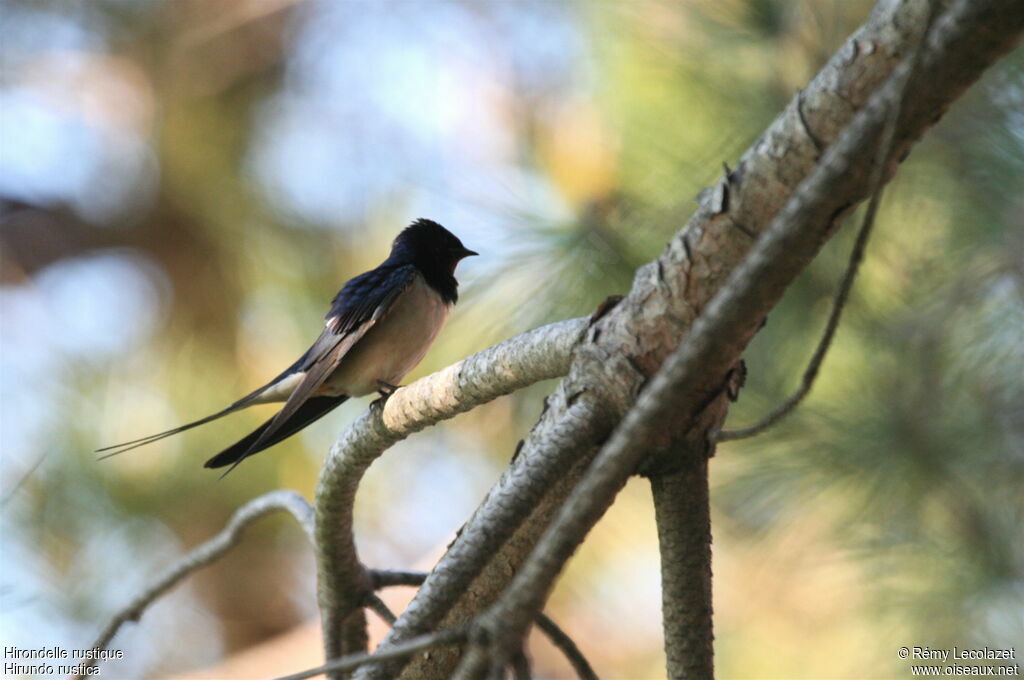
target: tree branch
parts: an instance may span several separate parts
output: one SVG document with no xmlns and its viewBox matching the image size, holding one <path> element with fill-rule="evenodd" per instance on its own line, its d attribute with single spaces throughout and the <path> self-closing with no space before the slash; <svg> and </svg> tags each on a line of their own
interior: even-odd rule
<svg viewBox="0 0 1024 680">
<path fill-rule="evenodd" d="M 572 639 L 553 619 L 542 612 L 537 614 L 535 624 L 549 640 L 555 648 L 563 653 L 580 680 L 597 680 L 597 675 L 583 653 Z M 394 586 L 420 586 L 428 576 L 428 572 L 405 571 L 371 570 L 370 575 L 372 584 L 375 589 Z M 514 666 L 517 659 L 513 659 Z"/>
<path fill-rule="evenodd" d="M 330 661 L 322 666 L 280 678 L 276 680 L 303 680 L 321 675 L 339 673 L 355 669 L 372 659 L 379 660 L 402 658 L 423 650 L 439 645 L 463 642 L 468 638 L 468 627 L 462 627 L 458 629 L 448 629 L 432 634 L 425 635 L 373 654 L 363 652 L 349 655 Z"/>
<path fill-rule="evenodd" d="M 373 611 L 386 623 L 390 626 L 393 626 L 397 619 L 395 615 L 381 598 L 374 593 L 371 593 L 366 596 L 365 606 Z"/>
<path fill-rule="evenodd" d="M 266 494 L 248 502 L 234 513 L 223 530 L 211 539 L 190 551 L 155 580 L 121 610 L 117 612 L 103 629 L 92 646 L 92 650 L 104 650 L 124 623 L 138 620 L 148 606 L 193 572 L 212 563 L 239 542 L 243 530 L 258 519 L 275 512 L 285 511 L 291 514 L 301 526 L 309 539 L 313 541 L 314 533 L 312 508 L 301 495 L 293 491 L 278 490 Z"/>
<path fill-rule="evenodd" d="M 852 249 L 847 267 L 835 293 L 831 310 L 824 332 L 802 376 L 801 383 L 795 392 L 754 425 L 734 430 L 724 430 L 711 434 L 715 442 L 724 442 L 753 437 L 771 428 L 794 410 L 810 392 L 836 332 L 866 248 L 873 225 L 875 208 L 869 207 Z M 870 206 L 875 206 L 881 195 L 881 186 L 872 197 Z"/>
<path fill-rule="evenodd" d="M 908 70 L 896 102 L 892 107 L 886 120 L 870 181 L 871 195 L 846 268 L 837 288 L 825 330 L 803 374 L 800 386 L 793 394 L 755 425 L 745 428 L 715 433 L 714 439 L 719 442 L 736 440 L 755 436 L 769 429 L 795 409 L 809 393 L 818 374 L 836 332 L 861 263 L 864 257 L 884 188 L 885 171 L 892 159 L 892 151 L 898 117 L 902 108 L 906 87 L 919 63 L 921 48 L 931 29 L 936 13 L 936 4 L 931 2 L 920 39 L 908 61 Z"/>
<path fill-rule="evenodd" d="M 322 468 L 315 497 L 318 593 L 323 629 L 326 658 L 337 658 L 367 644 L 358 637 L 359 626 L 344 623 L 352 616 L 359 616 L 365 593 L 373 590 L 370 576 L 358 559 L 353 534 L 353 506 L 358 485 L 370 464 L 393 444 L 422 429 L 538 381 L 563 376 L 568 367 L 570 350 L 586 327 L 587 320 L 581 318 L 549 325 L 523 334 L 479 353 L 398 390 L 379 408 L 372 408 L 350 426 L 332 448 Z"/>
<path fill-rule="evenodd" d="M 408 617 L 444 616 L 437 606 L 467 594 L 472 598 L 475 594 L 464 590 L 477 572 L 493 558 L 500 562 L 502 570 L 514 571 L 518 563 L 503 561 L 509 546 L 523 548 L 511 534 L 515 532 L 516 520 L 534 508 L 552 504 L 550 494 L 568 493 L 569 488 L 561 481 L 576 478 L 580 472 L 574 468 L 574 461 L 586 462 L 581 450 L 587 445 L 579 440 L 580 433 L 586 433 L 589 438 L 602 419 L 590 400 L 581 398 L 566 410 L 559 428 L 545 432 L 545 447 L 535 449 L 538 453 L 527 462 L 523 462 L 523 452 L 530 446 L 535 433 L 531 433 L 517 458 L 491 491 L 426 581 L 389 635 Z M 358 670 L 357 677 L 389 677 L 395 672 L 386 662 L 378 664 L 376 660 Z M 431 651 L 431 659 L 450 654 L 457 659 L 458 653 L 442 648 Z M 418 670 L 412 671 L 412 677 L 423 677 Z M 423 598 L 425 590 L 433 596 Z"/>
<path fill-rule="evenodd" d="M 650 476 L 659 540 L 662 591 L 663 631 L 668 677 L 680 680 L 714 678 L 714 667 L 710 500 L 708 461 L 702 450 L 684 446 L 676 469 L 660 470 Z M 887 115 L 870 182 L 872 193 L 845 272 L 838 288 L 825 332 L 803 376 L 801 388 L 756 426 L 735 432 L 719 432 L 716 425 L 707 441 L 720 441 L 754 435 L 768 428 L 795 408 L 810 390 L 833 338 L 866 248 L 883 189 L 884 171 L 890 162 L 896 124 L 906 87 L 919 61 L 920 49 L 931 28 L 936 12 L 934 2 L 930 7 L 919 41 L 908 61 L 910 65 L 897 101 Z"/>
<path fill-rule="evenodd" d="M 374 590 L 378 590 L 384 588 L 398 586 L 409 586 L 418 587 L 423 583 L 427 576 L 427 572 L 413 571 L 405 571 L 379 570 L 375 569 L 370 571 L 370 577 L 371 585 Z"/>
<path fill-rule="evenodd" d="M 513 674 L 514 680 L 532 680 L 532 673 L 529 660 L 524 650 L 520 649 L 514 656 L 510 664 Z"/>
<path fill-rule="evenodd" d="M 482 677 L 491 663 L 503 663 L 513 653 L 532 616 L 541 606 L 560 569 L 639 464 L 658 431 L 674 418 L 690 422 L 703 411 L 709 377 L 722 376 L 734 365 L 765 314 L 834 230 L 828 209 L 855 176 L 864 174 L 864 150 L 876 146 L 888 111 L 899 102 L 911 64 L 901 63 L 830 146 L 822 161 L 800 185 L 723 288 L 700 314 L 684 342 L 674 351 L 642 393 L 558 513 L 555 520 L 499 599 L 478 622 L 484 630 L 478 638 L 489 641 L 488 648 L 473 645 L 455 676 L 464 680 Z M 1024 20 L 1019 6 L 973 0 L 962 0 L 941 17 L 922 61 L 926 69 L 960 53 L 963 41 L 971 41 L 979 28 L 990 35 L 1005 27 L 1001 49 L 1010 47 Z M 978 26 L 978 21 L 1000 19 L 1009 24 Z M 934 88 L 934 79 L 927 78 L 927 87 Z"/>
<path fill-rule="evenodd" d="M 598 680 L 597 676 L 589 662 L 572 638 L 566 633 L 547 615 L 540 613 L 535 620 L 535 624 L 548 638 L 551 643 L 564 654 L 580 680 Z"/>
<path fill-rule="evenodd" d="M 389 645 L 443 625 L 471 619 L 497 596 L 521 570 L 523 559 L 596 452 L 596 446 L 634 402 L 636 393 L 675 347 L 751 248 L 750 234 L 761 234 L 819 162 L 819 147 L 827 148 L 890 75 L 913 42 L 925 5 L 921 0 L 888 1 L 880 3 L 870 18 L 760 138 L 715 190 L 702 194 L 699 209 L 658 260 L 639 270 L 630 294 L 589 329 L 584 342 L 575 350 L 572 368 L 513 463 L 425 583 L 383 644 Z M 922 60 L 922 84 L 915 84 L 895 131 L 894 156 L 898 159 L 990 63 L 1014 45 L 1023 19 L 1018 0 L 977 0 L 937 25 Z M 692 406 L 712 398 L 736 358 L 790 278 L 810 260 L 848 211 L 869 192 L 870 157 L 854 153 L 848 173 L 832 184 L 833 190 L 798 220 L 803 229 L 785 242 L 771 268 L 786 275 L 761 287 L 759 299 L 738 309 L 752 318 L 721 338 L 717 360 L 687 385 L 687 409 L 679 408 L 667 422 L 686 426 L 685 415 L 699 411 Z M 406 671 L 407 678 L 447 678 L 459 658 L 434 652 L 428 662 L 417 656 Z M 372 663 L 358 671 L 357 678 L 387 678 L 402 669 L 402 663 Z M 864 148 L 875 147 L 879 126 L 872 125 Z"/>
<path fill-rule="evenodd" d="M 662 593 L 662 615 L 667 677 L 674 680 L 689 679 L 709 679 L 714 677 L 710 501 L 708 473 L 708 459 L 703 453 L 690 451 L 677 469 L 652 475 L 650 479 L 659 540 Z"/>
</svg>

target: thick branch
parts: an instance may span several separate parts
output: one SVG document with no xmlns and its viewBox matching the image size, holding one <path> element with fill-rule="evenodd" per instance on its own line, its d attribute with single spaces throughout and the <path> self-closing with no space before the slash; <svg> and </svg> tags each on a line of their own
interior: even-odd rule
<svg viewBox="0 0 1024 680">
<path fill-rule="evenodd" d="M 657 262 L 640 269 L 632 293 L 595 325 L 577 351 L 569 377 L 558 392 L 564 396 L 599 395 L 594 412 L 604 407 L 624 413 L 644 377 L 653 371 L 749 248 L 749 232 L 760 232 L 816 164 L 818 149 L 808 131 L 818 140 L 828 143 L 893 71 L 901 54 L 905 54 L 927 6 L 922 1 L 883 2 L 864 28 L 828 64 L 801 97 L 803 117 L 794 102 L 715 191 L 702 197 L 700 210 Z M 939 27 L 924 59 L 922 84 L 915 87 L 896 131 L 897 158 L 992 61 L 1014 44 L 1021 25 L 1021 5 L 1007 0 L 974 2 Z M 447 554 L 388 637 L 389 642 L 440 624 L 466 620 L 521 570 L 507 568 L 522 561 L 505 550 L 496 557 L 479 548 L 459 566 L 447 562 Z M 860 155 L 812 212 L 801 217 L 804 230 L 782 247 L 797 246 L 772 263 L 792 279 L 833 231 L 841 217 L 866 195 L 870 155 Z M 740 309 L 753 316 L 747 331 L 723 336 L 720 357 L 735 359 L 787 282 L 764 285 L 759 303 Z M 527 507 L 502 529 L 505 534 L 537 539 L 552 507 Z M 704 366 L 700 376 L 686 386 L 688 395 L 699 402 L 713 396 L 729 366 Z M 452 657 L 441 660 L 433 654 L 428 676 L 420 656 L 409 677 L 445 677 L 451 671 Z M 461 588 L 446 587 L 455 597 L 445 597 L 430 587 L 434 580 L 450 581 L 446 567 L 461 568 Z M 534 432 L 561 427 L 566 409 L 549 409 Z M 454 555 L 462 542 L 475 541 L 473 520 L 449 553 Z M 610 422 L 601 428 L 578 435 L 592 446 Z M 871 149 L 880 127 L 876 122 L 861 140 Z M 537 453 L 527 443 L 518 456 L 523 466 Z M 367 669 L 359 677 L 387 677 Z M 545 437 L 538 436 L 536 449 L 543 450 Z M 480 511 L 476 512 L 482 526 L 487 520 Z M 563 501 L 555 495 L 553 507 Z"/>
<path fill-rule="evenodd" d="M 372 408 L 350 426 L 332 448 L 322 469 L 315 497 L 315 510 L 317 519 L 318 595 L 322 619 L 326 658 L 337 658 L 359 646 L 358 627 L 345 624 L 350 617 L 359 616 L 365 593 L 372 590 L 371 578 L 358 559 L 353 534 L 353 507 L 357 487 L 368 466 L 392 445 L 417 431 L 535 382 L 565 375 L 571 347 L 577 342 L 587 323 L 587 319 L 575 319 L 535 329 L 479 353 L 397 391 L 379 408 Z"/>
<path fill-rule="evenodd" d="M 639 270 L 631 294 L 592 327 L 576 352 L 572 368 L 511 468 L 498 484 L 501 499 L 487 498 L 386 639 L 386 645 L 451 622 L 468 620 L 500 592 L 520 570 L 523 552 L 533 545 L 565 495 L 550 492 L 551 478 L 536 480 L 522 471 L 537 466 L 581 471 L 600 440 L 628 408 L 643 381 L 655 371 L 713 297 L 750 248 L 750 233 L 761 233 L 818 163 L 819 146 L 828 146 L 891 73 L 914 40 L 927 5 L 920 0 L 881 2 L 869 20 L 765 133 L 717 189 L 702 196 L 700 209 L 657 261 Z M 786 216 L 801 226 L 764 259 L 754 261 L 759 269 L 784 276 L 767 278 L 754 297 L 732 311 L 750 318 L 729 319 L 716 356 L 685 384 L 686 410 L 676 410 L 669 422 L 687 425 L 685 414 L 699 412 L 692 407 L 711 398 L 763 317 L 791 279 L 806 264 L 851 208 L 867 194 L 872 154 L 880 127 L 876 120 L 858 136 L 868 153 L 852 153 L 846 173 L 833 182 L 827 195 L 803 204 L 802 214 Z M 1017 0 L 975 0 L 938 24 L 922 61 L 922 78 L 912 87 L 896 130 L 895 155 L 898 159 L 984 69 L 1016 42 L 1024 13 Z M 457 658 L 433 654 L 428 664 L 417 656 L 408 677 L 447 678 Z M 360 670 L 358 677 L 384 678 L 395 673 L 402 664 L 373 664 Z M 571 472 L 556 479 L 561 488 L 573 485 L 580 472 Z M 551 450 L 550 432 L 573 445 Z M 495 536 L 507 547 L 494 554 Z M 583 418 L 578 411 L 580 401 L 589 405 Z M 576 424 L 565 418 L 576 409 Z"/>
<path fill-rule="evenodd" d="M 536 616 L 535 624 L 556 648 L 563 653 L 580 680 L 597 680 L 597 676 L 583 653 L 569 635 L 549 617 L 542 612 Z M 428 576 L 428 572 L 405 571 L 371 570 L 371 581 L 375 589 L 396 586 L 420 586 Z M 392 626 L 394 621 L 388 621 Z"/>
<path fill-rule="evenodd" d="M 467 588 L 480 566 L 495 558 L 500 569 L 514 571 L 518 563 L 501 561 L 510 549 L 522 559 L 531 543 L 524 541 L 514 534 L 517 519 L 537 507 L 556 507 L 552 495 L 567 494 L 571 488 L 566 481 L 578 478 L 580 472 L 575 461 L 585 461 L 584 449 L 594 430 L 605 418 L 595 409 L 592 400 L 580 398 L 564 412 L 559 427 L 544 432 L 545 445 L 542 449 L 531 443 L 533 432 L 520 451 L 529 447 L 537 454 L 522 463 L 522 453 L 497 483 L 419 591 L 399 620 L 399 624 L 408 616 L 439 619 L 444 616 L 444 605 L 464 595 L 474 602 L 486 604 L 492 600 L 477 600 L 476 583 L 467 593 Z M 372 662 L 359 670 L 355 677 L 388 677 L 394 672 L 387 665 Z M 458 660 L 458 649 L 440 648 L 431 651 L 430 659 L 449 657 Z M 426 677 L 418 666 L 409 670 L 410 677 Z M 560 394 L 561 390 L 548 400 L 548 409 Z M 422 598 L 425 588 L 431 596 Z M 580 441 L 580 432 L 588 435 Z"/>
<path fill-rule="evenodd" d="M 542 604 L 560 569 L 643 458 L 649 441 L 669 418 L 682 416 L 688 422 L 703 411 L 708 376 L 721 376 L 734 365 L 764 314 L 778 301 L 786 287 L 820 247 L 822 239 L 832 231 L 822 219 L 839 190 L 848 188 L 849 177 L 870 164 L 871 153 L 887 114 L 902 96 L 910 64 L 902 64 L 847 126 L 808 178 L 801 184 L 723 288 L 700 315 L 682 345 L 674 351 L 644 391 L 559 512 L 556 519 L 494 607 L 489 610 L 482 621 L 492 648 L 486 652 L 475 646 L 460 670 L 459 678 L 479 678 L 490 663 L 500 663 L 513 653 L 533 614 Z M 958 49 L 958 43 L 972 36 L 980 19 L 996 20 L 991 6 L 979 9 L 979 0 L 961 0 L 940 19 L 921 61 L 925 71 Z M 1006 48 L 1024 23 L 1024 13 L 1017 6 L 1015 30 L 1004 36 Z"/>
<path fill-rule="evenodd" d="M 657 473 L 650 478 L 658 532 L 661 568 L 663 629 L 668 678 L 673 680 L 692 679 L 709 679 L 714 677 L 713 650 L 710 506 L 708 474 L 708 460 L 701 451 L 701 455 L 690 455 L 676 470 Z"/>
<path fill-rule="evenodd" d="M 297 520 L 312 542 L 314 533 L 312 507 L 299 493 L 286 490 L 277 490 L 259 497 L 247 503 L 234 513 L 223 530 L 214 537 L 186 554 L 147 587 L 127 605 L 114 615 L 93 644 L 91 649 L 104 650 L 123 624 L 129 621 L 137 621 L 147 607 L 193 572 L 213 562 L 239 542 L 243 530 L 257 520 L 269 514 L 280 511 L 287 511 Z"/>
<path fill-rule="evenodd" d="M 464 627 L 459 629 L 447 629 L 434 634 L 428 634 L 382 651 L 371 654 L 365 652 L 352 654 L 332 660 L 320 667 L 283 677 L 277 680 L 303 680 L 325 674 L 331 675 L 355 669 L 373 659 L 379 660 L 383 659 L 402 658 L 423 650 L 439 645 L 457 643 L 465 641 L 469 630 Z"/>
<path fill-rule="evenodd" d="M 919 65 L 922 44 L 930 32 L 937 10 L 936 6 L 931 4 L 921 35 L 921 40 L 908 60 L 907 71 L 899 86 L 900 90 L 886 118 L 874 167 L 870 177 L 871 196 L 845 270 L 834 297 L 833 304 L 824 332 L 802 377 L 801 384 L 795 392 L 759 422 L 752 426 L 732 431 L 718 432 L 713 435 L 715 441 L 729 441 L 755 436 L 767 430 L 795 409 L 807 395 L 812 387 L 838 328 L 841 317 L 866 250 L 885 184 L 885 172 L 892 159 L 892 146 L 907 84 Z"/>
<path fill-rule="evenodd" d="M 714 678 L 714 669 L 710 497 L 707 458 L 690 450 L 691 455 L 682 457 L 678 469 L 658 471 L 650 477 L 659 539 L 662 589 L 663 632 L 668 677 L 673 679 Z M 872 195 L 845 272 L 837 292 L 825 332 L 803 377 L 801 388 L 782 406 L 757 425 L 738 434 L 754 434 L 767 428 L 795 408 L 809 391 L 835 333 L 870 235 L 884 184 L 884 172 L 890 161 L 896 125 L 908 82 L 919 65 L 922 44 L 930 32 L 937 8 L 931 4 L 918 44 L 908 62 L 909 72 L 900 79 L 894 72 L 893 79 L 898 85 L 897 99 L 890 105 L 870 181 Z M 707 441 L 722 440 L 717 425 L 708 435 Z"/>
</svg>

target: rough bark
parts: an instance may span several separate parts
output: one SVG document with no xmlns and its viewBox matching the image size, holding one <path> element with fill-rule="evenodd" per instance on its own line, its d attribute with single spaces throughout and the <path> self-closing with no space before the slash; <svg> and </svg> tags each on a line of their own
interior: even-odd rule
<svg viewBox="0 0 1024 680">
<path fill-rule="evenodd" d="M 657 260 L 639 270 L 630 295 L 590 328 L 576 351 L 569 376 L 548 401 L 548 407 L 515 460 L 414 599 L 386 641 L 386 646 L 440 626 L 467 620 L 492 601 L 508 585 L 564 498 L 603 440 L 633 402 L 644 381 L 655 372 L 746 255 L 753 242 L 819 162 L 822 149 L 828 147 L 891 74 L 916 39 L 926 7 L 923 0 L 882 1 L 866 24 L 849 40 L 713 191 L 702 194 L 698 211 Z M 894 139 L 895 158 L 902 158 L 913 143 L 990 63 L 1014 45 L 1022 26 L 1024 7 L 1016 0 L 977 0 L 958 6 L 958 15 L 941 19 L 923 57 L 920 78 L 910 86 Z M 744 311 L 749 317 L 721 342 L 714 365 L 687 384 L 689 405 L 709 402 L 721 387 L 727 371 L 794 274 L 805 266 L 854 205 L 866 196 L 877 128 L 868 133 L 864 150 L 809 213 L 800 215 L 804 228 L 772 265 L 786 273 L 765 287 Z M 427 659 L 420 655 L 406 669 L 404 677 L 441 678 L 450 676 L 457 657 L 434 653 Z M 362 668 L 357 677 L 389 677 L 402 669 L 402 664 L 384 663 Z"/>
<path fill-rule="evenodd" d="M 662 615 L 668 679 L 677 680 L 706 679 L 714 676 L 710 501 L 707 457 L 690 455 L 677 469 L 658 473 L 650 477 L 658 530 L 661 563 Z"/>
<path fill-rule="evenodd" d="M 381 408 L 373 408 L 349 427 L 330 452 L 322 469 L 315 497 L 318 593 L 326 658 L 330 659 L 365 650 L 367 644 L 365 618 L 362 611 L 365 595 L 372 592 L 371 576 L 358 559 L 353 532 L 353 510 L 356 491 L 363 475 L 371 463 L 393 444 L 428 426 L 537 381 L 564 375 L 568 366 L 569 352 L 585 328 L 587 319 L 574 319 L 536 329 L 481 352 L 395 392 Z"/>
</svg>

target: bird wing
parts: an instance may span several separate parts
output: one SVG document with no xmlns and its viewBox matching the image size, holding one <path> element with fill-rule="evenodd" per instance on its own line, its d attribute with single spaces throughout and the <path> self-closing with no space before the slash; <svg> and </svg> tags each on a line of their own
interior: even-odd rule
<svg viewBox="0 0 1024 680">
<path fill-rule="evenodd" d="M 264 448 L 280 428 L 287 427 L 290 420 L 338 367 L 346 354 L 392 307 L 401 294 L 407 290 L 415 278 L 416 269 L 413 265 L 375 269 L 351 280 L 336 297 L 326 317 L 325 331 L 296 364 L 297 369 L 304 373 L 304 377 L 288 398 L 283 408 L 269 421 L 261 434 L 234 464 L 228 473 L 246 457 Z"/>
<path fill-rule="evenodd" d="M 411 283 L 415 269 L 411 264 L 400 267 L 379 267 L 350 280 L 335 297 L 326 318 L 325 330 L 313 345 L 292 365 L 269 382 L 221 410 L 202 418 L 168 430 L 137 439 L 98 449 L 96 453 L 103 453 L 102 459 L 125 452 L 207 423 L 261 402 L 259 397 L 292 376 L 318 369 L 312 380 L 316 382 L 312 389 L 321 384 L 332 371 L 331 361 L 340 361 L 344 354 L 390 307 L 401 292 Z M 266 444 L 272 434 L 269 422 L 262 443 Z M 306 374 L 295 391 L 307 384 L 313 385 Z M 273 429 L 277 429 L 282 421 L 280 413 L 273 419 L 279 423 Z"/>
<path fill-rule="evenodd" d="M 344 395 L 334 397 L 328 396 L 318 396 L 307 399 L 295 413 L 276 432 L 271 438 L 264 441 L 258 450 L 251 449 L 253 445 L 268 427 L 271 421 L 269 420 L 252 432 L 208 460 L 203 465 L 208 468 L 216 468 L 232 465 L 243 458 L 270 447 L 297 432 L 335 408 L 350 397 Z"/>
</svg>

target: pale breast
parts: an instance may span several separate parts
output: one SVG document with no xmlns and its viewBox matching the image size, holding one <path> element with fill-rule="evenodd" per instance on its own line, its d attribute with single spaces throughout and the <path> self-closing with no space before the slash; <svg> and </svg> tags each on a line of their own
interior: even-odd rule
<svg viewBox="0 0 1024 680">
<path fill-rule="evenodd" d="M 378 381 L 396 385 L 421 361 L 447 319 L 451 306 L 417 274 L 410 285 L 394 303 L 391 308 L 347 353 L 336 370 L 327 380 L 321 393 L 337 395 L 342 394 L 358 397 L 378 390 Z"/>
</svg>

